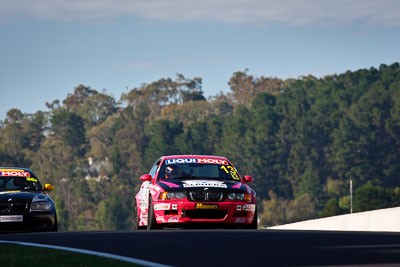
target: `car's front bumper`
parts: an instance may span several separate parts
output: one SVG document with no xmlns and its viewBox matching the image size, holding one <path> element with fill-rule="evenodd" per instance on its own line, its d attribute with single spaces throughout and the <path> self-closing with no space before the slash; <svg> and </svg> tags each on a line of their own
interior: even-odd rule
<svg viewBox="0 0 400 267">
<path fill-rule="evenodd" d="M 164 224 L 229 224 L 233 225 L 242 224 L 242 225 L 251 224 L 255 215 L 256 206 L 255 203 L 245 202 L 196 202 L 182 201 L 178 202 L 156 201 L 154 204 L 154 212 L 157 223 Z"/>
<path fill-rule="evenodd" d="M 0 213 L 0 216 L 13 216 L 22 215 L 23 217 L 22 222 L 0 222 L 0 232 L 17 232 L 40 231 L 53 231 L 56 227 L 56 220 L 55 209 L 48 211 L 39 211 L 19 213 Z"/>
</svg>

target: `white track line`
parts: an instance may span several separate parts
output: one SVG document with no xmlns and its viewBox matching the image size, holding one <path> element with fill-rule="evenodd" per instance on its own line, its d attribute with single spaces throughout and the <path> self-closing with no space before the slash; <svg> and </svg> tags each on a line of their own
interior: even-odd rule
<svg viewBox="0 0 400 267">
<path fill-rule="evenodd" d="M 127 262 L 137 264 L 153 267 L 172 267 L 169 265 L 165 265 L 148 261 L 139 259 L 122 256 L 117 255 L 113 254 L 94 251 L 82 249 L 73 248 L 60 246 L 42 244 L 26 242 L 14 241 L 6 241 L 0 240 L 0 244 L 15 244 L 25 246 L 37 247 L 54 249 L 58 250 L 62 250 L 72 252 L 91 255 L 99 256 Z"/>
</svg>

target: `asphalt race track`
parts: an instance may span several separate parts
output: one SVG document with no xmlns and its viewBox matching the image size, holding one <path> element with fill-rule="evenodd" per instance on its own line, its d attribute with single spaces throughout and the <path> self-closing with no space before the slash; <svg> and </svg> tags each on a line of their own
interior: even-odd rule
<svg viewBox="0 0 400 267">
<path fill-rule="evenodd" d="M 0 240 L 28 242 L 61 246 L 105 252 L 173 266 L 330 266 L 372 264 L 379 266 L 386 264 L 400 264 L 400 233 L 378 233 L 344 232 L 269 230 L 159 230 L 155 231 L 123 231 L 79 232 L 37 233 L 5 234 L 0 235 Z"/>
</svg>

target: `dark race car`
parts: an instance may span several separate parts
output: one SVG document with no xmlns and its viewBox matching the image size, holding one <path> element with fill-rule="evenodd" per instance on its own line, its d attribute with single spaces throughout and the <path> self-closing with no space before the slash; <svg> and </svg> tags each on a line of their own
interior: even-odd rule
<svg viewBox="0 0 400 267">
<path fill-rule="evenodd" d="M 0 232 L 14 232 L 37 231 L 57 231 L 57 220 L 54 202 L 46 192 L 55 189 L 51 184 L 46 184 L 42 186 L 39 180 L 31 170 L 23 168 L 7 167 L 0 167 Z"/>
<path fill-rule="evenodd" d="M 246 184 L 255 180 L 250 176 L 240 176 L 238 172 L 228 159 L 222 157 L 210 156 L 178 155 L 180 156 L 164 156 L 156 161 L 149 174 L 142 175 L 140 178 L 143 182 L 135 198 L 135 216 L 134 223 L 135 229 L 158 229 L 164 227 L 192 227 L 196 228 L 211 227 L 257 229 L 256 192 Z"/>
</svg>

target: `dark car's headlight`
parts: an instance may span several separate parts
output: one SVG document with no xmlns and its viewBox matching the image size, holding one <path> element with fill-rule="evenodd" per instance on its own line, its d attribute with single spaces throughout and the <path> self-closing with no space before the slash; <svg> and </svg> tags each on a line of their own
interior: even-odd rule
<svg viewBox="0 0 400 267">
<path fill-rule="evenodd" d="M 31 203 L 31 211 L 46 211 L 51 209 L 53 204 L 49 201 L 47 200 L 43 200 L 45 201 L 36 201 Z"/>
<path fill-rule="evenodd" d="M 251 198 L 249 194 L 245 192 L 246 193 L 229 193 L 227 196 L 228 199 L 234 201 L 232 200 L 247 201 L 251 201 Z"/>
<path fill-rule="evenodd" d="M 159 197 L 159 199 L 163 200 L 170 199 L 183 199 L 187 198 L 186 193 L 184 192 L 162 192 Z"/>
</svg>

